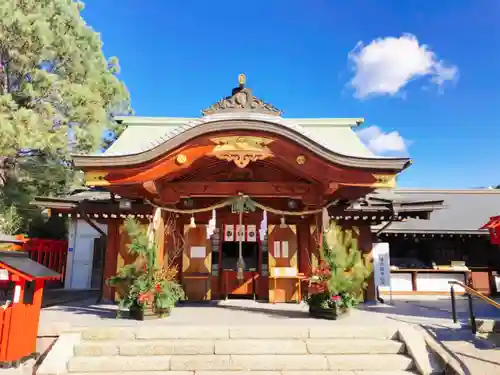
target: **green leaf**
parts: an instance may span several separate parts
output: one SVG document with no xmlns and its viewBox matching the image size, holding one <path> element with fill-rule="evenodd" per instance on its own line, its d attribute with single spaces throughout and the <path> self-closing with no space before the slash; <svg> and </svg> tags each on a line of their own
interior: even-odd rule
<svg viewBox="0 0 500 375">
<path fill-rule="evenodd" d="M 0 216 L 10 221 L 9 207 L 14 206 L 20 219 L 19 231 L 27 230 L 29 222 L 40 216 L 40 212 L 29 205 L 30 200 L 37 195 L 54 196 L 68 194 L 77 180 L 71 166 L 71 153 L 92 153 L 108 146 L 119 134 L 123 127 L 112 120 L 113 115 L 130 113 L 129 94 L 124 84 L 118 79 L 119 63 L 117 58 L 106 59 L 102 51 L 102 43 L 98 34 L 88 26 L 81 16 L 82 3 L 68 0 L 2 0 L 0 4 L 0 135 L 0 157 L 9 157 L 13 162 L 14 173 L 9 174 L 8 179 L 0 180 Z M 11 227 L 19 221 L 14 218 Z"/>
</svg>

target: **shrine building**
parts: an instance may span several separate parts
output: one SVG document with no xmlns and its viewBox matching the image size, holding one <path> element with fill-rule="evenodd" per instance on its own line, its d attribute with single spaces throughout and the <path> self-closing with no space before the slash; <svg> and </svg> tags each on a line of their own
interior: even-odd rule
<svg viewBox="0 0 500 375">
<path fill-rule="evenodd" d="M 127 128 L 103 154 L 74 156 L 74 166 L 84 172 L 86 185 L 101 195 L 101 199 L 87 199 L 79 203 L 61 200 L 44 204 L 54 212 L 84 219 L 93 228 L 106 235 L 100 262 L 90 257 L 90 267 L 67 269 L 83 280 L 89 281 L 96 277 L 101 281 L 113 276 L 122 265 L 130 261 L 123 221 L 131 216 L 148 223 L 157 208 L 161 208 L 164 226 L 158 246 L 158 260 L 164 263 L 174 261 L 180 271 L 178 275 L 189 300 L 210 300 L 231 297 L 248 297 L 275 302 L 299 301 L 307 291 L 301 282 L 318 264 L 322 229 L 329 219 L 347 228 L 357 228 L 359 247 L 370 257 L 374 237 L 371 227 L 413 218 L 428 219 L 433 210 L 440 207 L 442 201 L 417 201 L 378 199 L 378 192 L 395 188 L 397 176 L 412 164 L 408 158 L 392 158 L 376 156 L 361 142 L 354 129 L 364 122 L 359 118 L 285 118 L 279 109 L 254 96 L 251 89 L 245 86 L 245 76 L 240 76 L 239 86 L 232 90 L 232 94 L 205 109 L 200 118 L 169 118 L 117 117 Z M 366 294 L 368 301 L 376 298 L 373 276 Z M 76 248 L 67 255 L 75 262 L 85 256 Z M 114 291 L 102 283 L 105 298 L 113 299 Z M 243 275 L 238 275 L 238 261 L 243 258 Z M 101 271 L 97 277 L 92 270 L 92 265 Z"/>
</svg>

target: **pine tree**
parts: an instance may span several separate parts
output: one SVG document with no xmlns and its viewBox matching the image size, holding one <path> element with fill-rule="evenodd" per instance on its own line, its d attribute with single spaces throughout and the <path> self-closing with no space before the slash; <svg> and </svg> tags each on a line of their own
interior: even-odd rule
<svg viewBox="0 0 500 375">
<path fill-rule="evenodd" d="M 79 180 L 71 168 L 70 154 L 95 152 L 104 147 L 119 133 L 120 127 L 112 121 L 112 114 L 129 112 L 129 97 L 126 87 L 117 77 L 119 66 L 116 58 L 106 59 L 102 52 L 102 44 L 99 34 L 92 30 L 81 17 L 82 3 L 69 0 L 2 0 L 0 7 L 0 159 L 9 161 L 10 170 L 7 174 L 4 167 L 0 176 L 0 216 L 14 207 L 26 218 L 30 215 L 28 203 L 34 195 L 55 195 L 67 193 L 70 187 Z"/>
<path fill-rule="evenodd" d="M 323 245 L 321 249 L 321 266 L 316 270 L 311 279 L 309 304 L 325 308 L 332 307 L 349 308 L 355 305 L 361 301 L 363 297 L 363 292 L 367 285 L 367 281 L 372 272 L 372 265 L 363 255 L 362 251 L 358 247 L 358 242 L 356 236 L 356 230 L 346 230 L 337 225 L 334 221 L 331 221 L 329 227 L 325 232 L 323 238 Z"/>
<path fill-rule="evenodd" d="M 125 228 L 130 239 L 127 251 L 136 258 L 132 263 L 122 266 L 116 275 L 107 280 L 108 285 L 118 288 L 120 296 L 118 317 L 123 309 L 138 308 L 144 309 L 149 307 L 166 311 L 170 311 L 178 301 L 185 297 L 182 287 L 177 281 L 178 268 L 172 262 L 168 262 L 162 267 L 157 264 L 157 254 L 158 250 L 156 232 L 152 223 L 146 231 L 143 225 L 131 218 L 125 221 Z M 180 249 L 173 249 L 170 255 L 175 256 Z"/>
</svg>

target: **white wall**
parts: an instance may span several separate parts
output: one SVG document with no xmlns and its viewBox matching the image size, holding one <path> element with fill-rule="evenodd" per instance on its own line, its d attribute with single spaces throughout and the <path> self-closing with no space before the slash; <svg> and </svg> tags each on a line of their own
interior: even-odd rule
<svg viewBox="0 0 500 375">
<path fill-rule="evenodd" d="M 65 285 L 65 289 L 90 289 L 91 285 L 93 254 L 93 247 L 94 239 L 99 238 L 100 234 L 91 226 L 85 220 L 73 218 L 69 224 L 68 249 Z M 94 222 L 101 230 L 107 233 L 107 225 Z"/>
</svg>

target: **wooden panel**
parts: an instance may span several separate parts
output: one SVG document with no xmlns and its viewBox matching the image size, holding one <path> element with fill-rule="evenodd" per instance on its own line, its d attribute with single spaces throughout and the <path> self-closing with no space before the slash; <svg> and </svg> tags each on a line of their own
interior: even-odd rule
<svg viewBox="0 0 500 375">
<path fill-rule="evenodd" d="M 490 272 L 488 271 L 472 271 L 471 274 L 472 283 L 472 287 L 479 292 L 486 295 L 490 295 L 491 293 Z"/>
<path fill-rule="evenodd" d="M 298 271 L 297 256 L 298 255 L 296 225 L 287 225 L 284 229 L 278 225 L 273 226 L 269 226 L 268 231 L 269 268 L 270 275 L 274 274 L 273 269 L 279 267 L 291 267 Z M 296 300 L 298 291 L 297 284 L 297 280 L 293 278 L 289 278 L 279 279 L 269 278 L 269 298 L 270 302 L 287 302 Z M 283 242 L 288 243 L 288 253 L 283 256 L 282 251 Z M 280 254 L 275 254 L 275 242 L 280 242 Z"/>
<path fill-rule="evenodd" d="M 185 245 L 183 251 L 182 276 L 184 289 L 188 300 L 211 300 L 211 264 L 212 258 L 211 241 L 206 238 L 206 225 L 199 225 L 192 229 L 187 224 L 184 228 L 185 240 Z M 193 247 L 205 247 L 205 258 L 192 258 L 191 253 Z"/>
<path fill-rule="evenodd" d="M 129 247 L 131 240 L 126 230 L 124 223 L 122 222 L 119 226 L 118 230 L 117 253 L 116 269 L 115 274 L 124 266 L 132 263 L 136 260 L 136 256 L 129 253 Z M 120 299 L 119 291 L 116 291 L 114 298 L 115 301 L 119 301 Z M 148 224 L 142 224 L 143 229 L 147 231 Z"/>
<path fill-rule="evenodd" d="M 251 295 L 255 292 L 254 289 L 254 279 L 258 273 L 252 272 L 244 272 L 244 278 L 241 284 L 237 277 L 237 271 L 223 271 L 223 280 L 226 294 L 241 295 Z"/>
<path fill-rule="evenodd" d="M 267 276 L 258 275 L 257 279 L 256 280 L 256 284 L 258 299 L 267 300 L 269 299 L 269 277 Z"/>
</svg>

